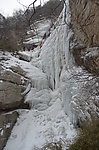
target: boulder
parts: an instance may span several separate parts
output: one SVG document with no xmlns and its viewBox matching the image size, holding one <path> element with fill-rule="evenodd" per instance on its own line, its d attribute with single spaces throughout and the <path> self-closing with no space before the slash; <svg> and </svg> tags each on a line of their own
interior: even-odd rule
<svg viewBox="0 0 99 150">
<path fill-rule="evenodd" d="M 6 81 L 20 85 L 21 85 L 21 76 L 11 71 L 3 70 L 4 71 L 0 72 L 0 80 Z"/>
<path fill-rule="evenodd" d="M 12 112 L 14 113 L 4 114 L 0 115 L 0 150 L 3 150 L 4 146 L 5 146 L 8 139 L 11 133 L 11 131 L 13 127 L 16 122 L 18 115 L 18 113 L 16 112 Z"/>
<path fill-rule="evenodd" d="M 26 72 L 19 66 L 18 65 L 16 66 L 11 66 L 10 69 L 14 72 L 19 74 L 20 75 L 25 76 Z"/>
<path fill-rule="evenodd" d="M 11 109 L 17 108 L 21 105 L 23 98 L 21 94 L 21 87 L 15 84 L 8 82 L 0 82 L 0 110 Z"/>
</svg>

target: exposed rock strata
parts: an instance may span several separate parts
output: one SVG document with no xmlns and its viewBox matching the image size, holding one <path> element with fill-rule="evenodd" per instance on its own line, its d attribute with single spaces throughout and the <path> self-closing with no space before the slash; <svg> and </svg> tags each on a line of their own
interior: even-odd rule
<svg viewBox="0 0 99 150">
<path fill-rule="evenodd" d="M 22 93 L 25 89 L 26 84 L 28 84 L 28 80 L 24 78 L 25 74 L 25 73 L 22 68 L 17 66 L 9 69 L 5 69 L 5 67 L 1 65 L 0 66 L 0 150 L 3 150 L 4 146 L 5 146 L 8 139 L 11 133 L 11 131 L 17 120 L 18 114 L 17 112 L 12 112 L 9 111 L 22 108 L 25 109 L 29 109 L 29 105 L 26 103 L 24 103 L 24 95 L 23 97 Z M 10 112 L 11 113 L 4 114 L 6 112 Z M 9 70 L 12 69 L 13 71 Z M 1 57 L 2 59 L 2 56 Z"/>
<path fill-rule="evenodd" d="M 17 72 L 18 69 L 13 67 L 13 71 L 14 69 L 16 72 L 15 74 L 14 72 L 10 70 L 6 70 L 2 67 L 4 66 L 0 66 L 0 111 L 5 110 L 5 111 L 17 109 L 15 108 L 22 108 L 29 107 L 25 105 L 27 104 L 24 104 L 24 100 L 23 102 L 24 96 L 23 97 L 22 92 L 24 92 L 28 83 L 28 80 L 27 80 L 23 77 L 20 75 L 21 74 L 24 74 L 23 70 L 20 68 L 18 72 L 17 74 Z M 19 75 L 18 73 L 20 72 L 20 74 Z"/>
</svg>

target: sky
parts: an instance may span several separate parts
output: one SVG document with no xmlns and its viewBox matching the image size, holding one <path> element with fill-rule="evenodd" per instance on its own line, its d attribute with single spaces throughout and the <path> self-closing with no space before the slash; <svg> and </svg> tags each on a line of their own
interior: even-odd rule
<svg viewBox="0 0 99 150">
<path fill-rule="evenodd" d="M 20 8 L 24 10 L 24 7 L 20 4 L 17 2 L 20 1 L 23 5 L 27 6 L 35 0 L 0 0 L 0 13 L 6 17 L 8 16 L 12 16 L 14 11 L 17 10 L 21 9 Z M 37 5 L 41 4 L 40 3 L 40 0 L 37 0 L 36 6 Z M 41 0 L 41 1 L 43 5 L 43 2 L 49 1 L 47 0 Z"/>
</svg>

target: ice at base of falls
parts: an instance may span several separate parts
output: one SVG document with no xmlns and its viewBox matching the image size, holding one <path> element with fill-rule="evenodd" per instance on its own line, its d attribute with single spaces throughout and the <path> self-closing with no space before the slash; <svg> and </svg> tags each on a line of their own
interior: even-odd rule
<svg viewBox="0 0 99 150">
<path fill-rule="evenodd" d="M 39 90 L 32 88 L 28 94 L 27 94 L 25 102 L 28 102 L 31 108 L 32 109 L 36 109 L 40 111 L 43 110 L 47 109 L 49 107 L 49 103 L 51 100 L 51 96 L 50 91 L 46 89 L 40 90 Z"/>
<path fill-rule="evenodd" d="M 70 16 L 69 3 L 70 2 L 66 1 L 67 7 L 64 7 L 63 12 L 61 13 L 59 18 L 57 22 L 56 23 L 56 27 L 48 39 L 43 45 L 41 53 L 40 58 L 42 61 L 42 69 L 47 75 L 49 81 L 49 85 L 52 90 L 59 88 L 61 92 L 61 98 L 63 102 L 65 113 L 69 116 L 72 123 L 76 124 L 77 119 L 75 115 L 75 111 L 72 110 L 71 105 L 72 95 L 70 92 L 72 87 L 71 82 L 67 81 L 64 83 L 60 81 L 63 80 L 64 76 L 62 79 L 62 73 L 67 76 L 71 75 L 71 71 L 73 66 L 73 61 L 70 54 L 70 38 L 71 38 L 73 34 L 69 27 L 70 21 Z M 67 18 L 64 18 L 65 17 Z M 68 78 L 67 79 L 68 81 Z"/>
<path fill-rule="evenodd" d="M 76 131 L 71 124 L 69 120 L 69 119 L 64 112 L 62 107 L 61 102 L 58 98 L 57 101 L 53 103 L 53 105 L 47 109 L 42 111 L 38 111 L 37 109 L 31 109 L 31 110 L 21 114 L 14 128 L 5 148 L 3 149 L 6 150 L 33 150 L 36 148 L 38 149 L 42 147 L 46 144 L 48 143 L 60 141 L 61 139 L 64 141 L 63 144 L 64 146 L 64 142 L 68 144 L 68 142 L 72 141 L 72 140 L 76 135 Z M 66 146 L 65 147 L 66 149 Z"/>
</svg>

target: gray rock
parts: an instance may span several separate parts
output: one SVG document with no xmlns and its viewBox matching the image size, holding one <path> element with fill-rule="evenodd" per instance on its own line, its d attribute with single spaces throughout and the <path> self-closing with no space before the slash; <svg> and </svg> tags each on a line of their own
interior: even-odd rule
<svg viewBox="0 0 99 150">
<path fill-rule="evenodd" d="M 0 73 L 2 70 L 2 66 L 0 64 Z"/>
<path fill-rule="evenodd" d="M 5 70 L 1 72 L 0 73 L 0 80 L 2 80 L 14 83 L 20 85 L 21 83 L 21 76 L 15 73 L 10 71 L 5 71 Z"/>
<path fill-rule="evenodd" d="M 86 51 L 86 53 L 84 59 L 84 64 L 85 66 L 90 72 L 95 73 L 99 75 L 99 47 L 91 47 L 93 48 L 88 48 Z"/>
<path fill-rule="evenodd" d="M 71 17 L 71 21 L 72 27 L 73 30 L 75 35 L 74 36 L 77 40 L 77 42 L 85 44 L 87 46 L 91 47 L 95 46 L 93 47 L 99 46 L 99 16 L 98 18 L 99 14 L 99 0 L 78 0 L 75 2 L 74 0 L 70 0 Z"/>
<path fill-rule="evenodd" d="M 26 72 L 19 66 L 11 66 L 11 68 L 10 69 L 14 72 L 19 74 L 20 75 L 25 76 Z"/>
<path fill-rule="evenodd" d="M 84 66 L 87 70 L 93 74 L 95 74 L 99 75 L 99 47 L 95 47 L 82 49 L 80 47 L 76 48 L 74 46 L 73 51 L 73 53 L 75 60 L 78 65 L 80 65 Z"/>
<path fill-rule="evenodd" d="M 77 50 L 81 50 L 86 48 L 84 44 L 78 44 L 74 46 L 73 49 Z"/>
<path fill-rule="evenodd" d="M 5 146 L 8 139 L 11 133 L 11 131 L 13 127 L 16 122 L 18 115 L 18 113 L 16 112 L 15 112 L 8 114 L 4 114 L 0 115 L 0 150 L 3 150 L 4 146 Z"/>
<path fill-rule="evenodd" d="M 1 82 L 0 85 L 0 110 L 11 109 L 17 108 L 21 105 L 22 101 L 21 88 L 21 87 L 15 84 L 8 82 Z"/>
</svg>

